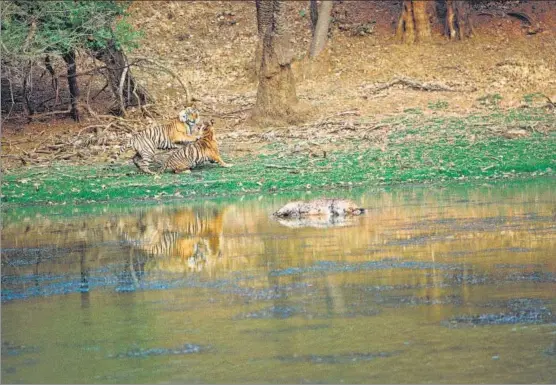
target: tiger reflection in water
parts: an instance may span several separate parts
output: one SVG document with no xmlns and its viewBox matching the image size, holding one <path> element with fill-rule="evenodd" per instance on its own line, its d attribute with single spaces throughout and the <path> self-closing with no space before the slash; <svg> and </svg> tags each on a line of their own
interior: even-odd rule
<svg viewBox="0 0 556 385">
<path fill-rule="evenodd" d="M 124 245 L 128 247 L 136 260 L 144 260 L 143 268 L 145 273 L 154 272 L 179 273 L 208 271 L 210 272 L 221 257 L 221 243 L 224 209 L 201 207 L 180 209 L 173 211 L 154 209 L 143 214 L 133 222 L 121 220 L 119 226 L 121 237 Z"/>
</svg>

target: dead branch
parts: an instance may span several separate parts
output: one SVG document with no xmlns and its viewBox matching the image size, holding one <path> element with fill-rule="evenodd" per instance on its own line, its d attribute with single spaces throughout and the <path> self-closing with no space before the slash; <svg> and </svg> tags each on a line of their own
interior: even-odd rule
<svg viewBox="0 0 556 385">
<path fill-rule="evenodd" d="M 121 78 L 120 79 L 118 91 L 120 102 L 121 113 L 125 118 L 125 102 L 123 94 L 123 87 L 126 75 L 128 71 L 127 67 L 123 69 Z"/>
<path fill-rule="evenodd" d="M 71 113 L 71 107 L 66 110 L 62 110 L 46 112 L 38 114 L 33 114 L 35 115 L 30 116 L 30 118 L 35 119 L 40 118 L 46 116 L 54 115 L 59 114 L 67 114 Z"/>
<path fill-rule="evenodd" d="M 267 168 L 287 169 L 297 170 L 298 168 L 298 167 L 282 165 L 270 164 L 265 164 L 264 166 Z"/>
<path fill-rule="evenodd" d="M 413 89 L 425 91 L 435 91 L 458 92 L 471 92 L 477 90 L 473 87 L 468 89 L 464 88 L 456 88 L 437 82 L 423 82 L 413 79 L 406 77 L 395 77 L 392 81 L 385 83 L 366 87 L 371 93 L 375 93 L 392 87 L 399 84 L 403 86 L 409 87 Z"/>
<path fill-rule="evenodd" d="M 347 110 L 349 111 L 345 111 L 330 115 L 320 120 L 322 121 L 326 121 L 334 117 L 352 115 L 359 116 L 360 114 L 358 110 Z"/>
</svg>

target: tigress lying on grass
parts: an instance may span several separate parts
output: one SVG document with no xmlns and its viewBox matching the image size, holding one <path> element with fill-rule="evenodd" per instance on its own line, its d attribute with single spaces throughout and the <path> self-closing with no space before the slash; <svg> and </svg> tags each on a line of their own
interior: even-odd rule
<svg viewBox="0 0 556 385">
<path fill-rule="evenodd" d="M 224 162 L 220 156 L 218 145 L 214 137 L 214 132 L 213 127 L 214 121 L 210 119 L 210 122 L 205 122 L 200 128 L 200 138 L 194 142 L 186 144 L 179 149 L 172 152 L 159 173 L 163 172 L 168 168 L 172 169 L 175 173 L 184 172 L 188 173 L 193 168 L 208 161 L 217 163 L 224 167 L 231 167 L 232 165 Z"/>
<path fill-rule="evenodd" d="M 154 161 L 156 149 L 175 149 L 180 147 L 175 144 L 192 142 L 200 137 L 193 134 L 195 126 L 199 121 L 199 111 L 193 107 L 189 107 L 184 110 L 180 111 L 178 117 L 169 123 L 158 123 L 134 135 L 127 144 L 120 149 L 120 154 L 129 148 L 133 148 L 136 152 L 132 162 L 143 172 L 150 174 L 156 174 L 149 169 L 149 165 Z"/>
</svg>

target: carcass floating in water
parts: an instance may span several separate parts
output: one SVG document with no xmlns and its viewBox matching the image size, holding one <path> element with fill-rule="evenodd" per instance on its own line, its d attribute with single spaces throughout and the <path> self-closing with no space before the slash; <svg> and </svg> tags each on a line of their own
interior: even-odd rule
<svg viewBox="0 0 556 385">
<path fill-rule="evenodd" d="M 345 226 L 350 224 L 350 218 L 364 213 L 366 209 L 359 207 L 354 201 L 343 199 L 327 199 L 322 198 L 309 201 L 295 201 L 287 204 L 272 214 L 281 224 L 290 227 L 326 227 Z"/>
</svg>

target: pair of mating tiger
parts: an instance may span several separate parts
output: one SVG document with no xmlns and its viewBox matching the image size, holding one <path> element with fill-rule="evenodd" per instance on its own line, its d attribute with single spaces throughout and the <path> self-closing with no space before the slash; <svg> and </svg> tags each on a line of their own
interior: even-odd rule
<svg viewBox="0 0 556 385">
<path fill-rule="evenodd" d="M 121 148 L 120 153 L 131 147 L 136 151 L 133 162 L 142 172 L 153 175 L 157 174 L 148 168 L 155 160 L 155 149 L 173 150 L 159 171 L 161 173 L 168 169 L 172 169 L 175 173 L 190 172 L 193 167 L 208 162 L 215 162 L 226 168 L 233 166 L 224 162 L 220 156 L 218 145 L 214 137 L 213 119 L 197 127 L 200 121 L 198 109 L 189 107 L 179 112 L 178 117 L 169 123 L 154 125 L 134 135 L 126 145 Z M 197 135 L 193 134 L 197 129 Z"/>
</svg>

